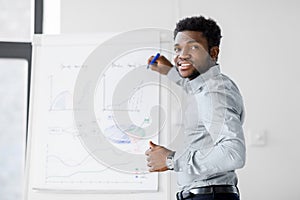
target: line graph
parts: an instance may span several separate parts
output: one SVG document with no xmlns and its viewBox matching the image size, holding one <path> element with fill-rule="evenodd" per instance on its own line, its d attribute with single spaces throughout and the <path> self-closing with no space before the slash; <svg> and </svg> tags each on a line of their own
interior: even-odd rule
<svg viewBox="0 0 300 200">
<path fill-rule="evenodd" d="M 64 90 L 57 92 L 59 93 L 54 94 L 54 90 L 53 85 L 54 84 L 53 80 L 54 76 L 50 74 L 49 78 L 50 86 L 50 90 L 49 111 L 65 111 L 69 110 L 69 111 L 73 110 L 72 102 L 73 98 L 73 97 L 72 93 L 68 90 Z"/>
<path fill-rule="evenodd" d="M 132 92 L 123 97 L 125 98 L 117 103 L 113 104 L 109 98 L 106 97 L 110 97 L 111 98 L 113 96 L 109 96 L 107 91 L 109 90 L 107 86 L 112 84 L 107 84 L 106 75 L 103 75 L 103 80 L 102 78 L 103 83 L 103 87 L 102 94 L 103 99 L 102 110 L 105 111 L 115 111 L 134 112 L 139 112 L 141 111 L 140 106 L 141 102 L 143 99 L 143 93 L 139 91 L 142 85 L 143 85 L 143 81 L 141 81 L 137 87 L 132 88 Z"/>
<path fill-rule="evenodd" d="M 144 62 L 149 54 L 150 53 L 140 52 L 132 52 L 129 54 L 119 58 L 111 63 L 103 72 L 99 78 L 95 92 L 95 99 L 94 103 L 95 113 L 99 127 L 110 143 L 119 149 L 123 151 L 135 154 L 144 154 L 144 149 L 147 149 L 148 145 L 147 139 L 152 139 L 156 140 L 158 135 L 158 125 L 159 113 L 154 110 L 159 104 L 159 87 L 154 84 L 149 84 L 149 81 L 155 82 L 159 82 L 159 75 L 155 73 L 151 74 L 147 74 L 146 68 L 146 64 L 138 64 L 138 60 Z M 136 59 L 135 63 L 131 62 Z"/>
<path fill-rule="evenodd" d="M 129 163 L 118 163 L 114 165 L 108 166 L 102 165 L 93 158 L 92 154 L 87 154 L 80 159 L 76 158 L 77 159 L 64 158 L 60 155 L 50 154 L 46 156 L 46 171 L 45 182 L 55 184 L 68 184 L 81 183 L 90 184 L 94 183 L 109 184 L 107 183 L 116 184 L 122 184 L 124 183 L 136 185 L 137 184 L 143 184 L 143 181 L 148 179 L 145 175 L 140 173 L 138 168 L 136 174 L 132 174 L 130 175 L 121 173 L 116 177 L 112 176 L 116 171 L 112 168 L 123 165 L 127 165 Z M 50 149 L 48 145 L 47 150 L 47 154 Z M 103 149 L 96 150 L 103 152 Z M 130 177 L 130 179 L 127 178 Z"/>
</svg>

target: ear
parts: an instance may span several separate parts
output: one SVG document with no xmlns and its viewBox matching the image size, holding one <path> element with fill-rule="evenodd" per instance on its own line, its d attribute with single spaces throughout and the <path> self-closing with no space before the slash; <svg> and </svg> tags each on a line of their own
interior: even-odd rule
<svg viewBox="0 0 300 200">
<path fill-rule="evenodd" d="M 210 50 L 210 54 L 211 58 L 215 61 L 217 61 L 219 52 L 220 51 L 218 46 L 213 46 Z"/>
</svg>

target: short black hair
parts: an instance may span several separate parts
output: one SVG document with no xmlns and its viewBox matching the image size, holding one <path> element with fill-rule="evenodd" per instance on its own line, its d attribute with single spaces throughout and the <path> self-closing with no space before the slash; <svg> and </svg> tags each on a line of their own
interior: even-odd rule
<svg viewBox="0 0 300 200">
<path fill-rule="evenodd" d="M 181 20 L 176 24 L 176 27 L 174 31 L 174 40 L 178 32 L 187 31 L 197 31 L 202 32 L 203 36 L 207 39 L 208 43 L 208 47 L 209 49 L 213 47 L 214 46 L 218 46 L 220 45 L 221 35 L 221 30 L 220 28 L 214 20 L 210 18 L 208 19 L 202 16 L 195 16 L 191 17 L 188 17 Z"/>
</svg>

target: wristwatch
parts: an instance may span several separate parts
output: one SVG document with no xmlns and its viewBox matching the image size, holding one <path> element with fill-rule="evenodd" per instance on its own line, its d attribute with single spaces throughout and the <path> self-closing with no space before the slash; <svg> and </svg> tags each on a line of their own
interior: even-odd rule
<svg viewBox="0 0 300 200">
<path fill-rule="evenodd" d="M 174 170 L 174 158 L 175 152 L 173 152 L 169 154 L 166 159 L 166 165 L 169 170 Z"/>
</svg>

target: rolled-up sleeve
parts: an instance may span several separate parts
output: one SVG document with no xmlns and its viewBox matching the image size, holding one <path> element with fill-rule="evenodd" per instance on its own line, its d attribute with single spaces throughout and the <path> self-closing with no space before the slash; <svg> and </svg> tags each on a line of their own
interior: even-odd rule
<svg viewBox="0 0 300 200">
<path fill-rule="evenodd" d="M 167 75 L 168 79 L 174 82 L 178 85 L 183 87 L 185 85 L 186 81 L 186 80 L 179 76 L 181 75 L 178 74 L 178 70 L 177 72 L 175 65 L 174 67 L 172 67 L 170 71 L 169 71 Z"/>
</svg>

